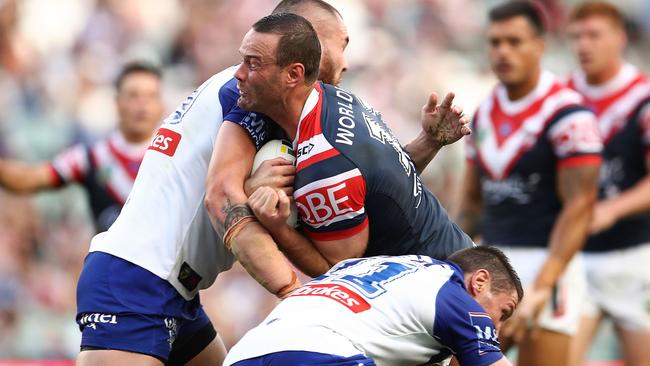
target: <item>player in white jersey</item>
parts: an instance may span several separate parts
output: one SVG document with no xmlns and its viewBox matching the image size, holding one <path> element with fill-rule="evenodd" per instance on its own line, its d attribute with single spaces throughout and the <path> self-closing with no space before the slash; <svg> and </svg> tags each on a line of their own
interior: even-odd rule
<svg viewBox="0 0 650 366">
<path fill-rule="evenodd" d="M 231 350 L 224 363 L 225 366 L 307 365 L 366 365 L 393 366 L 422 365 L 445 361 L 454 355 L 462 366 L 511 365 L 499 350 L 497 332 L 501 323 L 510 316 L 523 296 L 523 291 L 518 277 L 503 253 L 492 247 L 475 247 L 456 252 L 444 262 L 425 256 L 383 256 L 341 261 L 327 272 L 297 290 L 276 307 L 261 324 L 247 333 Z"/>
<path fill-rule="evenodd" d="M 11 191 L 21 193 L 30 193 L 77 183 L 85 189 L 97 232 L 105 231 L 117 217 L 131 189 L 146 149 L 162 116 L 163 110 L 160 81 L 161 71 L 145 63 L 135 62 L 124 65 L 116 81 L 116 105 L 119 117 L 117 129 L 106 137 L 92 144 L 78 144 L 57 155 L 51 162 L 32 165 L 26 165 L 16 161 L 0 159 L 0 186 Z"/>
<path fill-rule="evenodd" d="M 571 335 L 577 331 L 584 281 L 579 252 L 584 243 L 596 198 L 598 171 L 602 146 L 594 114 L 582 105 L 582 97 L 549 72 L 542 69 L 541 60 L 544 48 L 542 14 L 532 2 L 507 2 L 491 10 L 488 31 L 490 64 L 500 83 L 478 108 L 473 121 L 474 132 L 467 150 L 468 164 L 462 208 L 461 225 L 468 233 L 477 234 L 476 220 L 481 219 L 480 234 L 484 243 L 499 247 L 508 255 L 527 290 L 527 295 L 510 322 L 505 325 L 500 335 L 505 346 L 511 339 L 519 344 L 518 363 L 528 365 L 564 365 L 568 364 Z"/>
<path fill-rule="evenodd" d="M 597 115 L 604 142 L 603 165 L 600 178 L 600 201 L 596 206 L 591 228 L 592 235 L 583 249 L 588 289 L 581 326 L 575 343 L 576 347 L 574 365 L 580 365 L 591 340 L 597 331 L 604 316 L 613 320 L 621 344 L 626 365 L 650 366 L 650 264 L 650 131 L 650 80 L 635 67 L 624 61 L 623 54 L 626 42 L 624 17 L 614 5 L 596 1 L 577 5 L 571 13 L 568 30 L 574 52 L 581 68 L 572 74 L 569 84 L 584 96 L 588 105 Z"/>
</svg>

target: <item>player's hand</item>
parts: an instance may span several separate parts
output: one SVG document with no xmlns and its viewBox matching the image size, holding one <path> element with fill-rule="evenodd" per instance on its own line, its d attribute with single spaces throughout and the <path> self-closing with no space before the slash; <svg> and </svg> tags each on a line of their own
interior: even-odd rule
<svg viewBox="0 0 650 366">
<path fill-rule="evenodd" d="M 609 207 L 606 201 L 596 204 L 593 215 L 589 230 L 591 234 L 595 234 L 603 231 L 612 227 L 616 223 L 618 219 L 616 215 L 614 210 Z"/>
<path fill-rule="evenodd" d="M 449 92 L 440 105 L 437 104 L 438 98 L 436 93 L 432 93 L 422 109 L 421 116 L 422 129 L 424 130 L 434 146 L 441 148 L 446 145 L 454 143 L 463 137 L 470 134 L 471 130 L 468 125 L 470 120 L 463 115 L 462 108 L 453 105 L 454 93 Z"/>
<path fill-rule="evenodd" d="M 285 194 L 283 190 L 277 190 L 268 186 L 264 186 L 257 189 L 249 198 L 247 203 L 259 221 L 270 233 L 287 226 L 287 219 L 290 213 L 290 198 Z"/>
<path fill-rule="evenodd" d="M 538 328 L 538 322 L 539 316 L 544 307 L 551 297 L 552 288 L 548 287 L 541 287 L 539 288 L 530 288 L 525 291 L 525 295 L 522 301 L 517 308 L 511 318 L 506 321 L 501 328 L 499 335 L 505 338 L 512 338 L 516 342 L 520 342 L 527 332 L 531 332 L 531 336 L 534 337 Z"/>
<path fill-rule="evenodd" d="M 280 157 L 264 161 L 259 167 L 246 181 L 244 187 L 245 192 L 249 197 L 259 188 L 265 186 L 282 190 L 289 196 L 293 194 L 293 185 L 295 174 L 295 168 L 292 163 L 285 159 Z"/>
</svg>

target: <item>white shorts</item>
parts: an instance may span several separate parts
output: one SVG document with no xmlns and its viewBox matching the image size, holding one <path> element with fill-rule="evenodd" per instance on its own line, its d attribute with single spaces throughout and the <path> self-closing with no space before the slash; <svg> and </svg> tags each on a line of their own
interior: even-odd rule
<svg viewBox="0 0 650 366">
<path fill-rule="evenodd" d="M 584 258 L 588 290 L 583 308 L 583 314 L 595 316 L 602 313 L 612 318 L 616 325 L 631 331 L 637 331 L 641 330 L 650 331 L 650 242 L 642 245 L 624 249 L 597 253 L 583 253 Z"/>
<path fill-rule="evenodd" d="M 561 333 L 572 335 L 577 332 L 580 319 L 582 302 L 586 287 L 582 257 L 579 252 L 571 261 L 555 287 L 551 300 L 542 311 L 538 323 L 541 328 Z M 544 248 L 525 248 L 499 247 L 509 258 L 514 268 L 519 275 L 524 289 L 524 298 L 527 289 L 532 286 L 541 267 L 547 257 L 548 250 Z"/>
</svg>

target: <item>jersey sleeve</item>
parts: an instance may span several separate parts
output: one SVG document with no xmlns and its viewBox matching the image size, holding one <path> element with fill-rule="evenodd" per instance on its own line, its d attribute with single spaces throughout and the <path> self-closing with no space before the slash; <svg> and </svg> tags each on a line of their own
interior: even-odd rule
<svg viewBox="0 0 650 366">
<path fill-rule="evenodd" d="M 53 175 L 53 181 L 55 182 L 55 186 L 60 186 L 71 183 L 82 183 L 86 178 L 90 169 L 89 152 L 88 147 L 82 144 L 78 144 L 65 150 L 57 155 L 49 164 Z"/>
<path fill-rule="evenodd" d="M 439 342 L 451 350 L 457 358 L 461 366 L 476 366 L 491 365 L 499 360 L 504 356 L 501 352 L 496 329 L 490 317 L 485 311 L 467 292 L 462 286 L 453 282 L 447 282 L 440 290 L 437 296 L 436 301 L 433 335 Z"/>
<path fill-rule="evenodd" d="M 587 110 L 580 109 L 578 110 L 573 110 L 558 119 L 549 129 L 548 136 L 560 168 L 573 166 L 594 165 L 599 165 L 601 161 L 601 156 L 603 145 L 601 137 L 598 128 L 596 117 L 593 113 Z"/>
<path fill-rule="evenodd" d="M 305 235 L 312 239 L 323 241 L 340 240 L 348 238 L 360 232 L 368 226 L 368 219 L 365 210 L 366 183 L 360 170 L 340 153 L 303 170 L 300 179 L 307 184 L 302 185 L 293 193 L 299 210 Z"/>
<path fill-rule="evenodd" d="M 222 87 L 219 92 L 219 98 L 223 112 L 223 121 L 225 121 L 237 124 L 246 130 L 258 151 L 269 139 L 269 134 L 270 124 L 267 117 L 261 114 L 253 112 L 249 112 L 242 109 L 236 104 L 239 97 L 239 92 L 236 87 L 237 80 L 233 78 Z"/>
</svg>

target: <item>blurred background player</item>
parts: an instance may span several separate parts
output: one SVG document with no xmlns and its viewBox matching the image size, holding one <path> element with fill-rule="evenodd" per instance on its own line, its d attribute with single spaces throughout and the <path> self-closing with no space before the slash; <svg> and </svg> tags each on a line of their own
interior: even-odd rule
<svg viewBox="0 0 650 366">
<path fill-rule="evenodd" d="M 583 247 L 596 198 L 598 171 L 602 146 L 594 115 L 583 106 L 581 96 L 564 86 L 553 74 L 542 69 L 540 63 L 544 48 L 544 23 L 539 7 L 529 2 L 508 2 L 492 9 L 489 14 L 488 36 L 490 64 L 500 83 L 476 111 L 472 126 L 474 132 L 470 139 L 461 225 L 470 235 L 481 234 L 483 242 L 502 248 L 518 271 L 527 290 L 526 297 L 511 320 L 505 324 L 500 334 L 506 346 L 513 338 L 519 345 L 519 365 L 568 365 L 570 337 L 577 329 L 584 282 L 582 268 L 574 256 Z"/>
<path fill-rule="evenodd" d="M 650 264 L 650 178 L 647 173 L 650 166 L 650 84 L 646 75 L 624 60 L 623 53 L 627 43 L 624 17 L 614 5 L 600 1 L 583 3 L 573 8 L 569 18 L 568 31 L 573 51 L 581 68 L 572 74 L 569 85 L 584 96 L 587 106 L 596 113 L 604 143 L 603 160 L 600 177 L 599 201 L 596 206 L 590 229 L 592 235 L 583 249 L 588 288 L 584 314 L 576 342 L 577 358 L 573 365 L 581 365 L 590 342 L 598 330 L 601 320 L 606 316 L 612 319 L 621 343 L 626 365 L 650 366 Z"/>
<path fill-rule="evenodd" d="M 376 257 L 346 260 L 334 266 L 331 270 L 300 288 L 279 304 L 261 324 L 247 333 L 232 349 L 224 364 L 228 366 L 307 365 L 430 365 L 445 361 L 454 355 L 461 366 L 512 365 L 500 351 L 497 332 L 502 322 L 510 317 L 523 295 L 520 280 L 503 253 L 497 249 L 489 247 L 475 247 L 456 252 L 444 262 L 423 256 Z"/>
<path fill-rule="evenodd" d="M 62 186 L 73 183 L 81 184 L 85 189 L 93 215 L 96 231 L 101 232 L 107 230 L 117 217 L 129 194 L 146 150 L 162 117 L 163 107 L 161 92 L 161 70 L 149 64 L 137 62 L 125 65 L 115 81 L 115 102 L 119 117 L 117 129 L 104 138 L 92 144 L 80 144 L 72 147 L 56 156 L 51 162 L 31 165 L 12 160 L 0 159 L 0 186 L 11 191 L 19 193 L 30 193 Z"/>
</svg>

